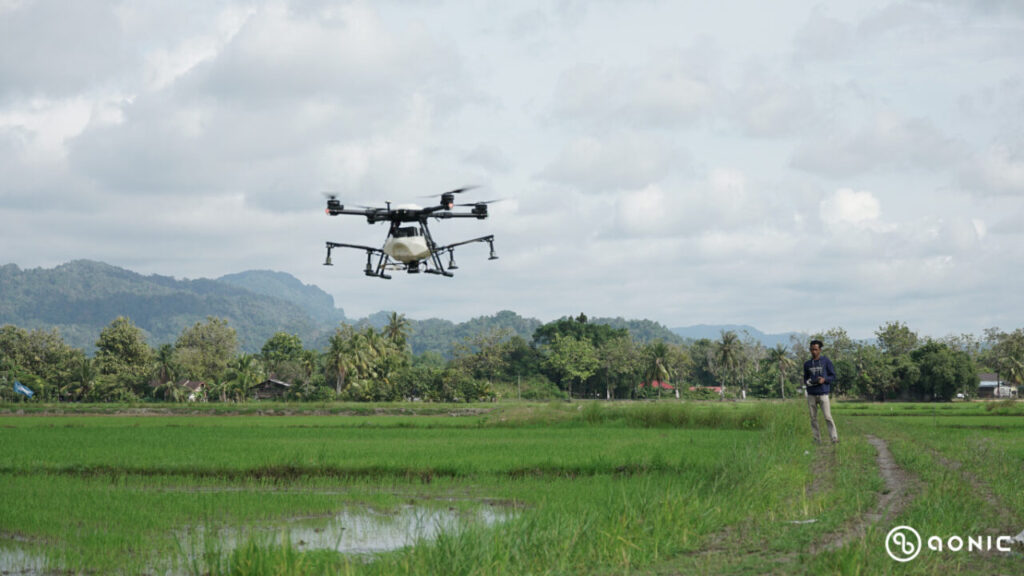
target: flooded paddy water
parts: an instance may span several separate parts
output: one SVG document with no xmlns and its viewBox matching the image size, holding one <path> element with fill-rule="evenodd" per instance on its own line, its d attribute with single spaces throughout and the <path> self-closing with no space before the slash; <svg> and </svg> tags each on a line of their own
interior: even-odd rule
<svg viewBox="0 0 1024 576">
<path fill-rule="evenodd" d="M 368 556 L 397 549 L 425 540 L 431 540 L 441 533 L 455 531 L 471 525 L 490 525 L 510 519 L 514 513 L 513 509 L 487 505 L 471 508 L 437 508 L 405 504 L 397 509 L 379 510 L 371 508 L 349 507 L 335 515 L 327 517 L 306 517 L 244 527 L 225 527 L 213 529 L 214 539 L 212 544 L 223 552 L 229 551 L 251 538 L 273 539 L 280 542 L 283 537 L 299 550 L 327 549 L 346 554 Z M 211 528 L 197 527 L 184 532 L 178 539 L 184 549 L 199 552 L 212 545 L 209 539 Z"/>
<path fill-rule="evenodd" d="M 410 504 L 388 509 L 348 506 L 336 514 L 327 516 L 289 518 L 240 526 L 194 526 L 181 530 L 175 537 L 187 565 L 207 551 L 214 550 L 221 554 L 228 553 L 252 540 L 281 543 L 286 542 L 299 551 L 330 550 L 343 554 L 362 557 L 370 562 L 374 555 L 433 539 L 443 532 L 454 532 L 469 526 L 488 526 L 508 520 L 516 513 L 512 507 L 485 503 L 466 507 L 463 501 L 461 506 L 426 506 Z M 0 537 L 0 575 L 41 575 L 62 573 L 61 569 L 46 558 L 44 551 L 28 547 L 28 543 L 17 539 Z M 151 572 L 172 575 L 189 573 L 173 569 L 167 570 L 155 569 Z"/>
</svg>

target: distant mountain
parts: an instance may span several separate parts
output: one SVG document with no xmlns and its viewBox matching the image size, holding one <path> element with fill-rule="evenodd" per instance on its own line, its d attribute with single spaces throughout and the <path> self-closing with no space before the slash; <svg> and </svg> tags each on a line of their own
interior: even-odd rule
<svg viewBox="0 0 1024 576">
<path fill-rule="evenodd" d="M 305 342 L 314 340 L 325 330 L 301 306 L 287 299 L 259 293 L 224 282 L 208 279 L 182 280 L 156 275 L 146 276 L 100 262 L 77 260 L 49 269 L 22 269 L 12 264 L 0 267 L 0 325 L 11 324 L 28 329 L 56 327 L 69 345 L 91 352 L 102 329 L 119 316 L 128 316 L 146 335 L 152 346 L 174 342 L 184 329 L 211 316 L 223 318 L 236 330 L 241 348 L 249 352 L 257 351 L 276 331 L 286 331 L 298 335 Z"/>
<path fill-rule="evenodd" d="M 672 344 L 681 344 L 685 342 L 684 338 L 661 324 L 650 320 L 628 320 L 620 318 L 594 318 L 589 321 L 596 324 L 605 324 L 615 328 L 626 328 L 635 342 L 645 344 L 660 340 Z"/>
<path fill-rule="evenodd" d="M 211 279 L 181 280 L 159 275 L 146 276 L 101 262 L 77 260 L 49 269 L 21 269 L 15 264 L 0 266 L 0 325 L 11 324 L 27 329 L 57 328 L 67 344 L 91 353 L 102 330 L 118 316 L 126 316 L 145 333 L 151 346 L 174 342 L 184 329 L 211 316 L 223 318 L 236 330 L 242 350 L 256 353 L 275 332 L 284 331 L 299 336 L 307 349 L 323 349 L 340 322 L 379 328 L 388 324 L 389 312 L 383 310 L 358 321 L 348 320 L 329 294 L 314 285 L 306 285 L 287 273 L 262 270 L 247 271 Z M 505 310 L 490 316 L 481 316 L 459 324 L 443 319 L 409 320 L 409 342 L 414 355 L 432 351 L 449 358 L 456 343 L 500 329 L 529 341 L 543 322 Z M 651 320 L 628 320 L 621 318 L 592 318 L 590 322 L 628 329 L 634 340 L 642 344 L 660 340 L 673 344 L 703 338 L 718 339 L 724 329 L 746 334 L 770 348 L 777 343 L 788 345 L 790 334 L 766 334 L 748 325 L 702 325 L 671 329 Z"/>
<path fill-rule="evenodd" d="M 294 303 L 307 312 L 315 322 L 323 326 L 332 327 L 346 320 L 343 310 L 335 307 L 334 298 L 317 286 L 304 284 L 292 275 L 286 273 L 266 270 L 251 270 L 222 276 L 218 280 L 249 291 Z"/>
<path fill-rule="evenodd" d="M 745 325 L 711 325 L 701 324 L 685 327 L 671 328 L 672 332 L 685 339 L 694 340 L 705 338 L 712 340 L 720 339 L 722 331 L 732 331 L 741 337 L 748 335 L 768 348 L 773 348 L 778 344 L 782 344 L 788 347 L 790 343 L 790 337 L 794 335 L 799 336 L 806 336 L 800 333 L 792 332 L 773 334 L 767 334 L 751 326 Z"/>
</svg>

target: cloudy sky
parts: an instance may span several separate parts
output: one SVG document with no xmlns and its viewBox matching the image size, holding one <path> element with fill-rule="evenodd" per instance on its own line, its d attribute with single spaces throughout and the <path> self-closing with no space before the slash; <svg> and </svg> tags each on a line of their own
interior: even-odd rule
<svg viewBox="0 0 1024 576">
<path fill-rule="evenodd" d="M 1024 3 L 1013 0 L 899 0 L 731 2 L 621 1 L 195 1 L 0 0 L 0 263 L 47 268 L 81 258 L 182 278 L 213 277 L 249 269 L 282 270 L 331 293 L 350 318 L 384 310 L 460 320 L 508 309 L 546 321 L 570 314 L 647 318 L 668 325 L 743 323 L 768 332 L 815 331 L 840 326 L 856 337 L 868 337 L 883 323 L 897 319 L 932 337 L 1024 325 L 1024 20 Z M 390 281 L 365 278 L 361 252 L 336 253 L 333 267 L 322 267 L 325 240 L 380 244 L 387 229 L 355 218 L 325 216 L 323 191 L 335 191 L 345 203 L 431 202 L 418 197 L 472 184 L 476 199 L 503 198 L 487 220 L 441 221 L 431 228 L 440 243 L 494 233 L 500 259 L 489 263 L 485 243 L 461 248 L 456 278 L 398 275 Z"/>
</svg>

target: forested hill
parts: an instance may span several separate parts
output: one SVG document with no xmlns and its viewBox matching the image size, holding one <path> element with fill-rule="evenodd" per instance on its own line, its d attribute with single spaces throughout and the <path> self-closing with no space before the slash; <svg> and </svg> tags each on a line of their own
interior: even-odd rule
<svg viewBox="0 0 1024 576">
<path fill-rule="evenodd" d="M 276 331 L 286 331 L 300 336 L 304 342 L 314 341 L 326 331 L 301 306 L 286 299 L 258 293 L 226 282 L 208 279 L 182 280 L 156 275 L 146 276 L 100 262 L 77 260 L 49 269 L 21 269 L 13 263 L 0 267 L 0 325 L 11 324 L 27 329 L 57 328 L 68 345 L 91 352 L 102 329 L 119 316 L 126 316 L 145 332 L 151 346 L 174 342 L 184 329 L 211 316 L 223 318 L 237 331 L 240 345 L 245 351 L 257 351 Z"/>
<path fill-rule="evenodd" d="M 334 298 L 317 286 L 307 285 L 288 273 L 265 270 L 252 270 L 223 276 L 216 280 L 260 294 L 285 300 L 299 306 L 321 325 L 332 327 L 345 320 L 344 310 L 335 307 Z"/>
<path fill-rule="evenodd" d="M 791 337 L 806 337 L 806 335 L 795 332 L 789 332 L 774 334 L 767 334 L 749 325 L 736 325 L 732 324 L 720 325 L 708 325 L 703 324 L 671 329 L 674 333 L 687 340 L 696 340 L 703 339 L 718 340 L 723 332 L 732 331 L 742 337 L 749 337 L 768 348 L 772 348 L 780 344 L 788 347 L 791 343 Z"/>
<path fill-rule="evenodd" d="M 236 332 L 243 351 L 256 353 L 275 332 L 284 331 L 299 336 L 307 349 L 322 349 L 340 322 L 380 328 L 388 324 L 390 313 L 384 310 L 358 321 L 346 319 L 342 310 L 335 307 L 334 298 L 316 286 L 306 285 L 288 273 L 260 270 L 227 275 L 216 279 L 179 280 L 161 275 L 146 276 L 101 262 L 77 260 L 49 269 L 22 269 L 14 264 L 0 266 L 0 325 L 11 324 L 26 329 L 57 329 L 67 344 L 91 353 L 102 329 L 119 316 L 126 316 L 145 333 L 151 346 L 175 342 L 184 329 L 211 316 L 225 319 Z M 416 355 L 432 350 L 449 359 L 456 344 L 492 334 L 517 335 L 529 342 L 542 321 L 505 310 L 490 316 L 482 316 L 460 323 L 435 318 L 422 320 L 408 319 L 409 344 Z M 621 318 L 590 318 L 589 322 L 627 329 L 635 341 L 643 343 L 658 340 L 679 343 L 684 340 L 662 325 L 649 320 L 628 320 Z"/>
</svg>

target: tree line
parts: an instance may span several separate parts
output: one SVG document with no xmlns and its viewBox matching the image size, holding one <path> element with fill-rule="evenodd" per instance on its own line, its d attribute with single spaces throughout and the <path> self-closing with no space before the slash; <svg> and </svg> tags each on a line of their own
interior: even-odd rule
<svg viewBox="0 0 1024 576">
<path fill-rule="evenodd" d="M 349 400 L 354 401 L 476 401 L 504 398 L 540 399 L 571 398 L 632 399 L 680 395 L 688 398 L 791 397 L 801 393 L 802 366 L 810 340 L 819 339 L 838 370 L 834 395 L 871 400 L 909 399 L 942 401 L 977 394 L 979 372 L 995 372 L 1008 382 L 1024 383 L 1024 330 L 987 329 L 981 338 L 967 334 L 939 339 L 923 338 L 901 322 L 889 322 L 876 329 L 874 343 L 855 341 L 841 328 L 834 328 L 767 349 L 748 335 L 723 330 L 718 338 L 684 342 L 640 341 L 626 328 L 591 322 L 582 314 L 539 325 L 529 340 L 506 327 L 467 337 L 454 345 L 449 358 L 432 349 L 415 355 L 408 341 L 411 323 L 402 314 L 391 313 L 383 327 L 339 325 L 323 349 L 307 349 L 297 335 L 283 331 L 273 334 L 256 354 L 240 353 L 238 335 L 225 319 L 210 317 L 183 330 L 174 343 L 150 347 L 142 330 L 126 317 L 118 317 L 101 331 L 93 357 L 65 343 L 57 330 L 27 330 L 11 325 L 0 326 L 0 400 L 25 400 L 12 390 L 15 379 L 33 390 L 37 400 L 49 402 L 113 402 L 202 400 L 239 403 L 252 399 L 255 386 L 269 378 L 291 383 L 287 399 L 299 401 Z M 188 381 L 205 383 L 198 391 L 185 385 Z"/>
</svg>

